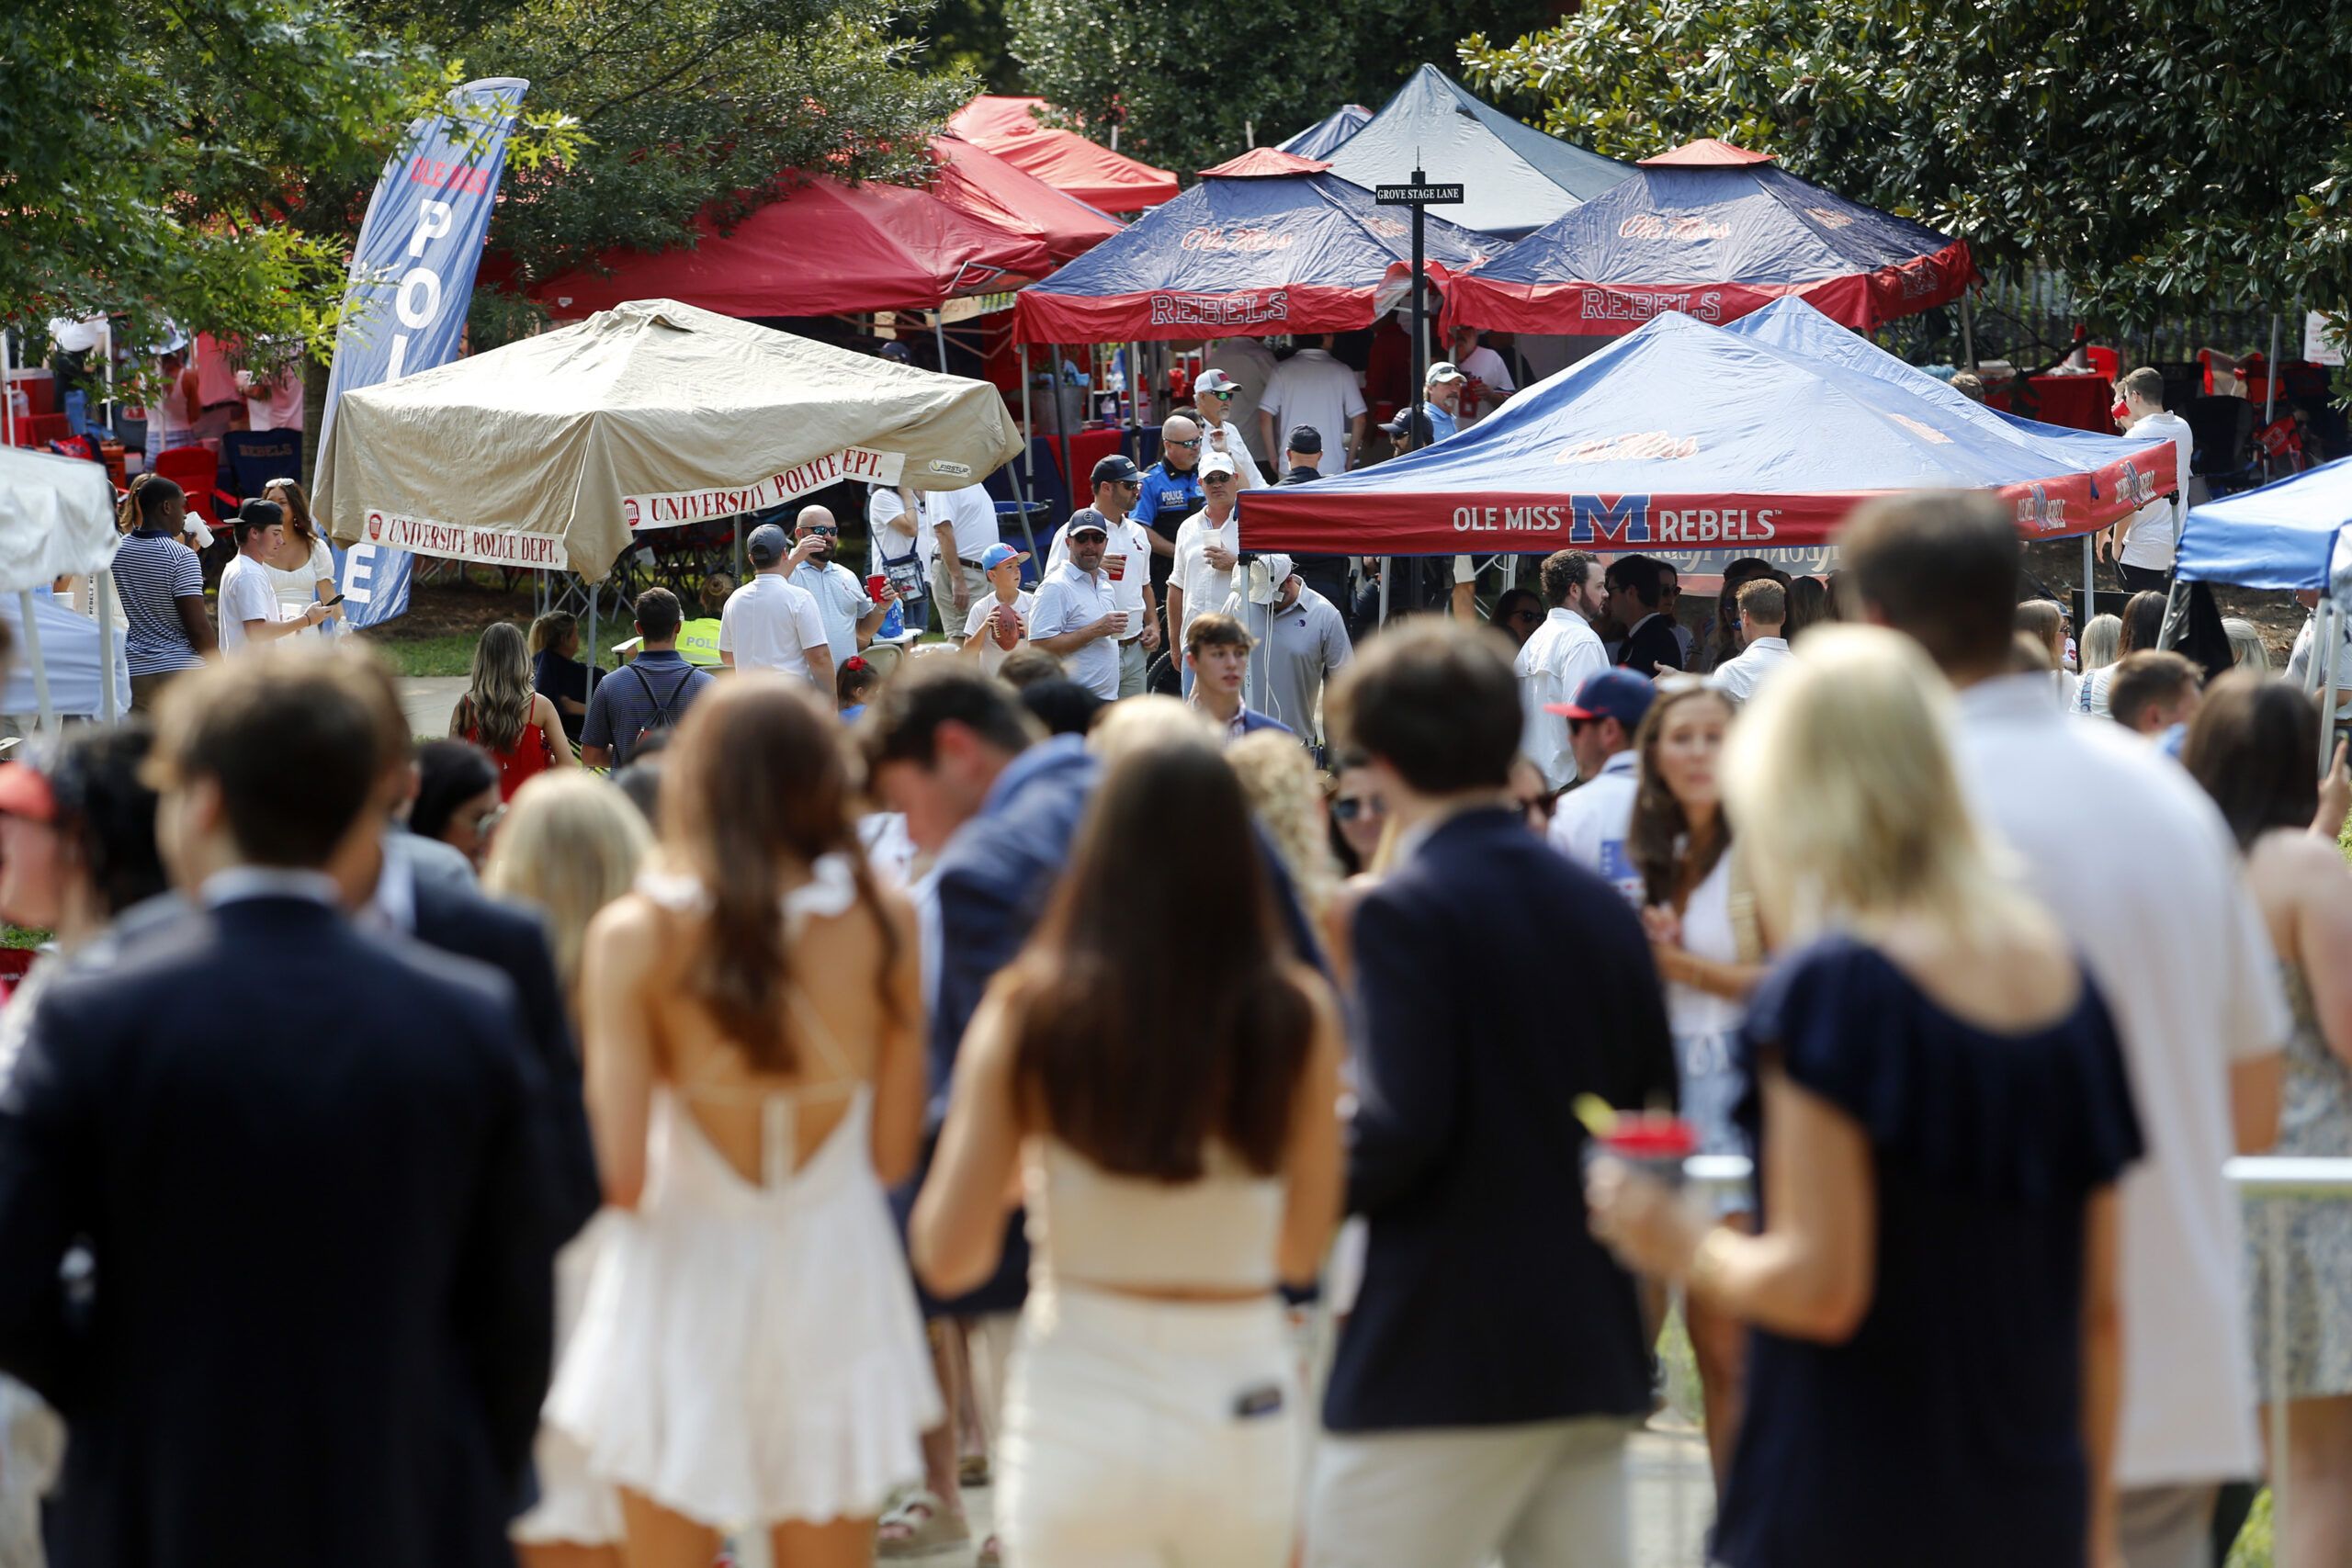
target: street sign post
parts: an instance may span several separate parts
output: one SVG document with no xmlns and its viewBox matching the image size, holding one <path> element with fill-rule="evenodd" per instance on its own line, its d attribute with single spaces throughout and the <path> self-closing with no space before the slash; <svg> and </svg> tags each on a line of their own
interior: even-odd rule
<svg viewBox="0 0 2352 1568">
<path fill-rule="evenodd" d="M 1405 427 L 1408 432 L 1418 432 L 1419 410 L 1425 399 L 1427 372 L 1424 314 L 1424 244 L 1426 208 L 1431 204 L 1459 204 L 1465 198 L 1463 184 L 1430 184 L 1421 167 L 1414 168 L 1409 185 L 1378 185 L 1374 188 L 1376 205 L 1408 207 L 1411 210 L 1411 376 Z M 1379 620 L 1385 626 L 1387 613 L 1393 558 L 1383 558 Z"/>
</svg>

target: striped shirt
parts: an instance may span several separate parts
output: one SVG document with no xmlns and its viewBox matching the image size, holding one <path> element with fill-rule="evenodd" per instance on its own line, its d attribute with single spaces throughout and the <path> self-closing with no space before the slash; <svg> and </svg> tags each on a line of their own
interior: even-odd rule
<svg viewBox="0 0 2352 1568">
<path fill-rule="evenodd" d="M 175 601 L 203 596 L 202 567 L 195 552 L 167 535 L 132 532 L 119 541 L 112 569 L 127 622 L 125 644 L 129 674 L 141 676 L 194 668 L 203 661 L 187 637 Z"/>
</svg>

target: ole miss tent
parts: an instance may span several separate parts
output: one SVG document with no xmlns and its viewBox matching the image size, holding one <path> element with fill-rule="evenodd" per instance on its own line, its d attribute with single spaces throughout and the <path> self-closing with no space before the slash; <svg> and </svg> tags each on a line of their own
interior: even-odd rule
<svg viewBox="0 0 2352 1568">
<path fill-rule="evenodd" d="M 1139 342 L 1346 331 L 1368 326 L 1393 296 L 1407 292 L 1412 231 L 1406 209 L 1379 208 L 1370 192 L 1328 174 L 1322 163 L 1260 149 L 1210 171 L 1195 188 L 1146 215 L 1117 235 L 1017 296 L 1016 333 L 1030 343 Z M 1425 253 L 1430 276 L 1441 279 L 1496 251 L 1494 241 L 1432 218 L 1426 224 Z"/>
<path fill-rule="evenodd" d="M 701 219 L 696 245 L 658 253 L 614 252 L 601 259 L 605 276 L 585 269 L 560 276 L 532 289 L 558 319 L 580 319 L 637 299 L 668 299 L 737 318 L 808 316 L 872 310 L 925 310 L 959 296 L 1008 290 L 1051 271 L 1054 260 L 1038 234 L 1014 230 L 921 190 L 873 184 L 851 186 L 816 175 L 751 212 L 727 234 Z"/>
<path fill-rule="evenodd" d="M 1780 297 L 1800 297 L 1835 321 L 1861 332 L 1958 298 L 1977 276 L 1965 243 L 1807 184 L 1777 167 L 1770 157 L 1711 139 L 1646 160 L 1623 183 L 1541 228 L 1447 293 L 1449 318 L 1488 329 L 1615 336 L 1668 310 L 1718 322 L 1732 321 Z"/>
<path fill-rule="evenodd" d="M 1540 132 L 1486 104 L 1432 65 L 1424 64 L 1368 122 L 1329 155 L 1335 174 L 1363 186 L 1409 183 L 1415 167 L 1422 168 L 1430 183 L 1460 183 L 1465 186 L 1463 203 L 1430 207 L 1430 213 L 1481 232 L 1516 239 L 1627 179 L 1632 167 Z"/>
<path fill-rule="evenodd" d="M 1174 174 L 1125 156 L 1069 130 L 1043 124 L 1034 112 L 1047 107 L 1041 97 L 978 96 L 947 123 L 948 133 L 974 143 L 1069 196 L 1105 212 L 1129 212 L 1151 208 L 1175 197 L 1180 188 Z"/>
<path fill-rule="evenodd" d="M 2019 533 L 2037 539 L 2099 529 L 2178 483 L 2170 443 L 2090 436 L 2060 453 L 2037 436 L 1876 376 L 1677 314 L 1667 314 L 1512 399 L 1475 427 L 1400 459 L 1301 486 L 1246 491 L 1240 501 L 1241 543 L 1246 549 L 1378 555 L 1550 551 L 1563 547 L 1617 552 L 1814 545 L 1828 539 L 1856 503 L 1881 493 L 1924 488 L 1990 489 L 2015 504 Z"/>
<path fill-rule="evenodd" d="M 1042 240 L 1055 265 L 1065 264 L 1121 230 L 1118 220 L 1069 196 L 971 142 L 951 136 L 933 137 L 930 147 L 939 172 L 933 193 L 959 209 Z"/>
<path fill-rule="evenodd" d="M 1349 104 L 1278 144 L 1276 150 L 1306 158 L 1329 158 L 1337 148 L 1370 121 L 1373 112 L 1363 106 Z"/>
</svg>

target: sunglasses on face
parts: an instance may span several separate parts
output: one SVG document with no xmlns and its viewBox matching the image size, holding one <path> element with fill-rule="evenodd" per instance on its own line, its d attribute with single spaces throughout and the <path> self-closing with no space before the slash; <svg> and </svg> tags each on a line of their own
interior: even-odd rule
<svg viewBox="0 0 2352 1568">
<path fill-rule="evenodd" d="M 1201 446 L 1201 441 L 1195 438 L 1191 440 L 1170 440 L 1165 444 L 1169 446 L 1182 448 L 1196 448 Z"/>
<path fill-rule="evenodd" d="M 1535 610 L 1523 608 L 1513 612 L 1506 618 L 1512 622 L 1534 623 L 1543 620 L 1543 615 Z"/>
<path fill-rule="evenodd" d="M 1227 389 L 1210 390 L 1205 395 L 1227 400 L 1233 399 L 1236 395 L 1235 389 Z"/>
<path fill-rule="evenodd" d="M 1117 481 L 1119 488 L 1126 490 L 1140 491 L 1140 480 L 1126 479 Z"/>
<path fill-rule="evenodd" d="M 1381 803 L 1372 798 L 1364 796 L 1340 796 L 1333 801 L 1331 810 L 1333 817 L 1340 822 L 1353 821 L 1360 817 L 1379 817 L 1385 815 Z"/>
<path fill-rule="evenodd" d="M 803 530 L 804 534 L 826 536 L 838 536 L 840 530 L 836 525 L 811 525 Z"/>
</svg>

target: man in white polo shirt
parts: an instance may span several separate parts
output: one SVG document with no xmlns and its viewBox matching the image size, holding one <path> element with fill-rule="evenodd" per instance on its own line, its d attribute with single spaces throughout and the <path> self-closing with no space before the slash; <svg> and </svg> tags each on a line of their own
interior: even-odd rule
<svg viewBox="0 0 2352 1568">
<path fill-rule="evenodd" d="M 1150 582 L 1151 544 L 1148 531 L 1127 516 L 1141 491 L 1142 472 L 1124 455 L 1113 454 L 1099 460 L 1091 473 L 1094 506 L 1073 515 L 1072 522 L 1091 513 L 1104 528 L 1107 541 L 1102 567 L 1120 609 L 1127 613 L 1118 648 L 1121 678 L 1114 697 L 1143 694 L 1149 655 L 1160 645 L 1157 596 Z M 1069 559 L 1069 529 L 1066 527 L 1048 553 L 1048 570 Z"/>
<path fill-rule="evenodd" d="M 809 593 L 820 615 L 834 668 L 838 668 L 869 643 L 894 596 L 886 585 L 884 600 L 876 604 L 856 574 L 834 559 L 840 529 L 831 511 L 820 505 L 804 507 L 796 519 L 796 542 L 788 581 Z"/>
<path fill-rule="evenodd" d="M 942 628 L 952 636 L 968 615 L 971 605 L 989 592 L 980 559 L 1001 538 L 995 502 L 983 486 L 975 484 L 951 491 L 924 492 L 921 508 L 934 544 L 929 560 L 933 598 L 940 610 Z"/>
<path fill-rule="evenodd" d="M 729 596 L 722 609 L 718 646 L 720 664 L 726 668 L 769 670 L 807 680 L 829 699 L 834 692 L 834 661 L 823 618 L 814 596 L 787 579 L 789 573 L 816 552 L 815 536 L 796 548 L 780 525 L 765 524 L 753 530 L 746 542 L 746 559 L 756 569 L 754 576 Z"/>
<path fill-rule="evenodd" d="M 1758 578 L 1741 586 L 1736 599 L 1744 651 L 1716 668 L 1710 681 L 1736 705 L 1747 703 L 1772 671 L 1792 657 L 1782 632 L 1786 616 L 1787 590 L 1771 578 Z"/>
<path fill-rule="evenodd" d="M 1208 457 L 1220 454 L 1236 464 L 1238 489 L 1264 488 L 1266 481 L 1249 444 L 1236 403 L 1243 389 L 1235 377 L 1222 368 L 1210 368 L 1194 384 L 1202 434 L 1204 469 Z M 1254 419 L 1254 400 L 1247 413 Z"/>
<path fill-rule="evenodd" d="M 1213 453 L 1202 459 L 1200 469 L 1204 494 L 1204 506 L 1182 522 L 1176 534 L 1176 553 L 1169 584 L 1169 624 L 1180 648 L 1185 626 L 1198 615 L 1221 610 L 1232 590 L 1232 572 L 1238 558 L 1238 465 L 1222 453 Z"/>
<path fill-rule="evenodd" d="M 2120 1182 L 2121 1409 L 2113 1462 L 2121 1559 L 2128 1568 L 2206 1568 L 2213 1503 L 2221 1483 L 2260 1471 L 2243 1281 L 2239 1204 L 2221 1171 L 2230 1155 L 2267 1147 L 2276 1132 L 2289 1016 L 2269 938 L 2244 884 L 2234 841 L 2216 806 L 2181 768 L 2116 725 L 2081 723 L 2051 702 L 2047 674 L 2008 674 L 2021 549 L 2010 510 L 1983 492 L 1916 492 L 1860 508 L 1838 542 L 1860 617 L 1915 637 L 1960 693 L 1955 756 L 1982 821 L 2017 852 L 2017 864 L 2078 947 L 2112 1014 L 2122 1044 L 2148 1154 Z"/>
<path fill-rule="evenodd" d="M 1125 633 L 1132 612 L 1123 608 L 1102 567 L 1110 538 L 1106 519 L 1091 508 L 1074 513 L 1056 543 L 1056 558 L 1040 584 L 1031 613 L 1030 642 L 1063 660 L 1069 677 L 1107 702 L 1119 700 L 1122 673 L 1119 640 Z"/>
</svg>

